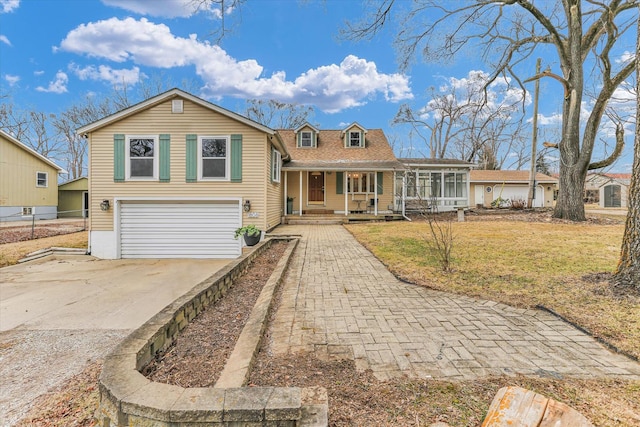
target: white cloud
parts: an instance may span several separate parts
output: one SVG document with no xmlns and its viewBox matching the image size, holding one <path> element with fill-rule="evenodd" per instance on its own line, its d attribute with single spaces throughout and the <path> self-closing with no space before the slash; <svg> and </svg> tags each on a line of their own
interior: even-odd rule
<svg viewBox="0 0 640 427">
<path fill-rule="evenodd" d="M 67 74 L 59 70 L 56 74 L 56 79 L 50 82 L 47 88 L 39 86 L 35 89 L 40 92 L 53 93 L 59 94 L 68 92 L 66 86 L 68 82 L 68 78 Z"/>
<path fill-rule="evenodd" d="M 8 38 L 4 35 L 0 35 L 0 42 L 2 42 L 9 46 L 13 46 L 12 45 Z"/>
<path fill-rule="evenodd" d="M 6 74 L 4 77 L 4 78 L 8 83 L 10 87 L 12 87 L 21 79 L 19 78 L 21 77 L 17 76 Z"/>
<path fill-rule="evenodd" d="M 196 73 L 205 82 L 202 96 L 213 98 L 228 96 L 244 98 L 271 98 L 286 102 L 314 104 L 326 112 L 334 112 L 363 104 L 378 93 L 382 93 L 388 101 L 395 102 L 413 97 L 407 76 L 399 74 L 383 74 L 378 71 L 375 63 L 349 54 L 340 64 L 333 64 L 311 69 L 291 81 L 287 79 L 284 71 L 278 71 L 267 77 L 262 75 L 263 67 L 254 59 L 238 60 L 230 56 L 219 46 L 198 40 L 194 33 L 187 38 L 175 37 L 166 25 L 152 23 L 144 18 L 137 20 L 131 18 L 121 19 L 110 19 L 82 25 L 71 31 L 61 43 L 59 49 L 118 62 L 131 61 L 137 65 L 161 68 L 170 68 L 180 66 L 194 66 Z"/>
<path fill-rule="evenodd" d="M 20 4 L 20 0 L 0 0 L 0 13 L 8 13 L 12 12 L 18 8 Z"/>
<path fill-rule="evenodd" d="M 188 17 L 194 14 L 196 10 L 191 0 L 156 0 L 152 1 L 146 0 L 101 0 L 105 5 L 124 9 L 138 14 L 151 16 L 172 18 L 177 17 Z"/>
<path fill-rule="evenodd" d="M 37 70 L 32 73 L 36 76 L 39 76 L 44 75 L 45 71 L 41 70 Z"/>
<path fill-rule="evenodd" d="M 82 80 L 92 80 L 105 81 L 118 87 L 133 85 L 138 82 L 145 73 L 140 73 L 139 67 L 134 67 L 131 69 L 114 69 L 105 65 L 101 65 L 97 67 L 92 65 L 83 68 L 73 63 L 69 65 L 69 70 L 71 71 Z"/>
<path fill-rule="evenodd" d="M 538 125 L 543 126 L 553 125 L 554 126 L 560 126 L 562 123 L 562 113 L 555 113 L 551 115 L 538 114 Z M 528 119 L 527 122 L 532 122 L 532 119 Z"/>
</svg>

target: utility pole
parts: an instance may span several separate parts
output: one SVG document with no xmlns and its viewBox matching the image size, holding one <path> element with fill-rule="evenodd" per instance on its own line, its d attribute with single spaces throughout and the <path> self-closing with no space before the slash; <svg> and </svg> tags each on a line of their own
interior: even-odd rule
<svg viewBox="0 0 640 427">
<path fill-rule="evenodd" d="M 540 79 L 535 79 L 534 104 L 532 138 L 530 177 L 527 208 L 533 208 L 536 190 L 535 188 L 536 184 L 536 179 L 537 147 L 537 131 L 538 111 L 539 83 Z M 536 63 L 536 70 L 535 74 L 537 77 L 540 73 L 541 61 L 539 57 Z"/>
</svg>

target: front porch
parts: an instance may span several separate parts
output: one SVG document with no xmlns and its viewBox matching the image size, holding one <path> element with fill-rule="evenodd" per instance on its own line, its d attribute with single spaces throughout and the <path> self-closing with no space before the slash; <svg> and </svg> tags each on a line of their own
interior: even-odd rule
<svg viewBox="0 0 640 427">
<path fill-rule="evenodd" d="M 285 215 L 283 219 L 283 224 L 299 225 L 308 224 L 343 224 L 363 222 L 382 221 L 394 221 L 406 219 L 401 214 L 395 213 L 380 213 L 377 215 L 369 213 L 349 213 L 347 216 L 342 213 L 336 213 L 320 212 L 316 210 L 307 212 L 303 211 L 302 215 L 297 214 Z"/>
</svg>

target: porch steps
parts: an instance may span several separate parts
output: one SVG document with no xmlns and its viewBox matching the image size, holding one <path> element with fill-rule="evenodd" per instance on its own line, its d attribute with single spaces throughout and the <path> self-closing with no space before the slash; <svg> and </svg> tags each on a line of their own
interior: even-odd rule
<svg viewBox="0 0 640 427">
<path fill-rule="evenodd" d="M 346 216 L 338 214 L 330 215 L 324 215 L 314 214 L 301 216 L 295 215 L 285 216 L 283 223 L 293 225 L 304 225 L 311 224 L 318 225 L 339 224 L 343 224 L 359 222 L 386 221 L 401 220 L 405 219 L 400 214 L 380 214 L 377 216 L 370 214 L 359 214 Z"/>
<path fill-rule="evenodd" d="M 344 216 L 330 215 L 325 215 L 313 214 L 315 215 L 299 216 L 289 216 L 285 218 L 285 223 L 292 225 L 312 225 L 310 224 L 318 225 L 343 224 L 348 222 L 348 218 Z"/>
</svg>

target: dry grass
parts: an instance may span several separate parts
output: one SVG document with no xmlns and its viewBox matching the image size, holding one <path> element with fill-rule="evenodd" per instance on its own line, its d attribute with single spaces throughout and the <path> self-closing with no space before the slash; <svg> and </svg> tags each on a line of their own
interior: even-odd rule
<svg viewBox="0 0 640 427">
<path fill-rule="evenodd" d="M 79 374 L 73 377 L 60 387 L 37 398 L 32 408 L 24 418 L 17 423 L 15 427 L 89 427 L 98 425 L 93 415 L 99 401 L 98 379 L 102 366 L 102 360 L 90 364 Z"/>
<path fill-rule="evenodd" d="M 87 248 L 88 236 L 88 232 L 84 231 L 80 232 L 56 236 L 20 242 L 10 243 L 0 245 L 0 267 L 17 264 L 18 260 L 23 258 L 28 254 L 35 251 L 52 247 Z"/>
<path fill-rule="evenodd" d="M 501 302 L 515 306 L 535 307 L 541 305 L 554 311 L 629 354 L 640 357 L 640 297 L 636 295 L 619 295 L 608 286 L 608 274 L 614 270 L 618 258 L 624 225 L 573 224 L 508 221 L 477 221 L 454 224 L 453 273 L 442 272 L 437 262 L 429 253 L 426 241 L 429 237 L 428 226 L 422 222 L 387 223 L 351 225 L 347 227 L 357 239 L 370 249 L 394 274 L 409 281 L 436 289 Z"/>
</svg>

